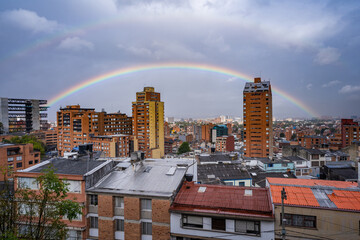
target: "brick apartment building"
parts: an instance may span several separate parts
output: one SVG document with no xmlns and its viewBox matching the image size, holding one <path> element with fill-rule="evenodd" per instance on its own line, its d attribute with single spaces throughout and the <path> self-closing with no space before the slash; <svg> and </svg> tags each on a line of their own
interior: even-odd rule
<svg viewBox="0 0 360 240">
<path fill-rule="evenodd" d="M 342 142 L 342 146 L 343 148 L 349 146 L 354 141 L 360 141 L 360 127 L 358 122 L 356 122 L 352 119 L 341 119 L 341 130 Z"/>
<path fill-rule="evenodd" d="M 9 170 L 18 171 L 35 165 L 39 163 L 41 156 L 40 152 L 33 149 L 33 144 L 6 144 L 0 143 L 0 167 L 5 168 L 7 176 L 5 177 L 8 179 L 13 177 L 13 175 L 6 171 Z M 4 181 L 5 176 L 0 173 L 0 181 Z"/>
<path fill-rule="evenodd" d="M 230 152 L 234 151 L 235 143 L 234 136 L 221 136 L 216 138 L 216 145 L 215 143 L 216 148 L 216 152 Z"/>
<path fill-rule="evenodd" d="M 81 144 L 88 143 L 90 134 L 95 135 L 102 135 L 123 134 L 132 135 L 132 118 L 127 116 L 126 114 L 116 113 L 97 112 L 92 108 L 81 108 L 80 105 L 72 105 L 61 109 L 57 113 L 57 118 L 58 130 L 57 128 L 58 138 L 57 145 L 60 156 L 64 156 L 64 152 L 70 152 L 75 147 Z"/>
<path fill-rule="evenodd" d="M 72 199 L 84 206 L 88 206 L 86 194 L 86 189 L 92 186 L 114 167 L 115 163 L 112 161 L 95 161 L 84 158 L 73 160 L 57 158 L 45 161 L 37 165 L 18 172 L 16 173 L 15 184 L 14 183 L 15 189 L 19 186 L 23 186 L 35 191 L 39 188 L 34 184 L 35 178 L 42 174 L 42 171 L 50 166 L 52 166 L 56 175 L 68 183 L 69 192 L 68 193 L 67 199 Z M 88 234 L 88 226 L 89 218 L 87 218 L 87 208 L 83 208 L 82 215 L 80 215 L 71 222 L 63 218 L 63 222 L 67 225 L 69 237 L 68 239 L 75 240 L 80 240 L 85 239 Z"/>
<path fill-rule="evenodd" d="M 329 144 L 329 140 L 324 136 L 304 136 L 298 138 L 299 145 L 305 148 L 317 148 L 315 149 L 322 148 L 325 144 Z"/>
<path fill-rule="evenodd" d="M 145 240 L 166 240 L 170 239 L 170 216 L 169 209 L 173 198 L 183 182 L 184 176 L 187 170 L 187 164 L 183 165 L 177 165 L 179 162 L 172 158 L 170 161 L 149 159 L 141 162 L 135 163 L 124 170 L 117 168 L 105 177 L 97 184 L 88 190 L 89 233 L 86 239 L 108 239 Z"/>
<path fill-rule="evenodd" d="M 113 157 L 111 158 L 120 157 L 128 157 L 130 156 L 130 152 L 132 152 L 131 137 L 130 135 L 120 134 L 116 134 L 114 135 L 90 135 L 88 142 L 93 144 L 93 151 L 97 151 L 102 152 L 103 156 L 106 157 Z"/>
<path fill-rule="evenodd" d="M 273 134 L 272 111 L 272 95 L 271 86 L 269 81 L 261 81 L 261 78 L 255 78 L 253 83 L 247 82 L 243 92 L 243 119 L 244 131 L 244 157 L 273 157 Z"/>
<path fill-rule="evenodd" d="M 205 141 L 206 142 L 210 142 L 211 140 L 211 131 L 214 126 L 212 123 L 207 123 L 209 124 L 205 124 L 201 126 L 201 140 Z"/>
<path fill-rule="evenodd" d="M 136 92 L 136 101 L 132 103 L 133 123 L 134 147 L 134 151 L 141 151 L 145 153 L 145 157 L 150 158 L 160 158 L 164 156 L 164 102 L 161 102 L 160 97 L 160 93 L 154 91 L 154 87 L 144 87 L 144 92 Z"/>
</svg>

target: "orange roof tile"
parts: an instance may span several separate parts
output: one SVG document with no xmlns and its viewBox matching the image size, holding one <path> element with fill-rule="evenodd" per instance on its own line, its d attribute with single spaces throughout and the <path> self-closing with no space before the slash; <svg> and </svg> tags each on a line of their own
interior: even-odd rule
<svg viewBox="0 0 360 240">
<path fill-rule="evenodd" d="M 360 192 L 349 191 L 341 190 L 333 190 L 333 192 L 332 194 L 328 194 L 329 199 L 339 208 L 341 209 L 356 210 L 360 210 Z"/>
<path fill-rule="evenodd" d="M 287 195 L 287 199 L 283 201 L 285 204 L 294 205 L 311 206 L 318 207 L 320 206 L 313 193 L 311 189 L 309 188 L 297 187 L 289 186 L 277 186 L 271 185 L 270 187 L 273 200 L 274 203 L 281 203 L 281 192 L 283 188 L 284 187 Z"/>
<path fill-rule="evenodd" d="M 268 182 L 271 184 L 275 184 L 294 185 L 313 186 L 329 186 L 339 188 L 348 188 L 357 187 L 357 183 L 355 182 L 335 181 L 330 180 L 326 180 L 300 179 L 294 179 L 290 178 L 286 179 L 282 178 L 267 178 Z"/>
</svg>

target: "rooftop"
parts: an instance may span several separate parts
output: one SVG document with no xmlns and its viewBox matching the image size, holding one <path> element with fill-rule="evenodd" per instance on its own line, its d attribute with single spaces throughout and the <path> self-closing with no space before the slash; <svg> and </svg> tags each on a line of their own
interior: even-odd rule
<svg viewBox="0 0 360 240">
<path fill-rule="evenodd" d="M 357 187 L 357 183 L 351 182 L 321 180 L 289 179 L 285 181 L 283 179 L 275 178 L 268 178 L 272 199 L 274 204 L 281 204 L 281 191 L 284 187 L 287 194 L 287 199 L 283 201 L 287 205 L 300 206 L 324 208 L 337 210 L 360 211 L 360 188 Z"/>
<path fill-rule="evenodd" d="M 270 86 L 270 81 L 262 81 L 258 83 L 252 82 L 247 82 L 244 88 L 244 92 L 256 92 L 265 91 L 269 90 Z"/>
<path fill-rule="evenodd" d="M 165 197 L 171 197 L 182 182 L 187 170 L 186 164 L 184 164 L 175 160 L 167 161 L 145 160 L 124 170 L 116 170 L 108 174 L 93 187 L 88 190 L 91 192 L 99 192 L 129 195 L 139 195 Z M 180 163 L 180 167 L 176 165 Z"/>
<path fill-rule="evenodd" d="M 232 161 L 230 155 L 226 154 L 203 154 L 198 156 L 200 162 L 227 162 Z"/>
<path fill-rule="evenodd" d="M 39 173 L 48 168 L 52 166 L 57 174 L 82 175 L 83 175 L 95 168 L 106 162 L 107 161 L 100 161 L 94 160 L 88 161 L 84 158 L 75 160 L 74 159 L 54 158 L 47 161 L 38 164 L 32 167 L 31 167 L 21 171 L 24 172 L 30 172 Z"/>
<path fill-rule="evenodd" d="M 249 174 L 245 168 L 238 164 L 205 164 L 201 165 L 198 165 L 198 181 L 204 183 L 208 183 L 213 182 L 217 179 L 223 180 L 238 179 L 249 179 L 251 178 Z"/>
<path fill-rule="evenodd" d="M 248 169 L 248 171 L 252 178 L 252 182 L 254 186 L 266 187 L 266 178 L 282 178 L 284 182 L 285 178 L 286 180 L 286 181 L 290 178 L 296 178 L 296 177 L 293 173 L 273 172 L 267 172 L 261 169 L 257 166 L 255 166 Z"/>
<path fill-rule="evenodd" d="M 268 189 L 264 188 L 240 187 L 195 184 L 192 182 L 185 182 L 176 197 L 170 210 L 175 211 L 188 211 L 201 213 L 216 214 L 239 215 L 266 218 L 272 218 L 272 208 Z"/>
</svg>

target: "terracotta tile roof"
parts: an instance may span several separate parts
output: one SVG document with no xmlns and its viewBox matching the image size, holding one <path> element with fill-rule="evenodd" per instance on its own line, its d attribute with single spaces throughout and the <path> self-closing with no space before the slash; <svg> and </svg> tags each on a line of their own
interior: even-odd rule
<svg viewBox="0 0 360 240">
<path fill-rule="evenodd" d="M 280 184 L 293 185 L 312 186 L 327 186 L 339 188 L 350 188 L 357 187 L 357 183 L 355 182 L 335 181 L 330 180 L 326 180 L 300 179 L 286 179 L 286 181 L 285 182 L 283 178 L 267 178 L 268 182 L 271 184 Z"/>
<path fill-rule="evenodd" d="M 340 190 L 334 190 L 332 194 L 328 194 L 329 199 L 339 208 L 343 209 L 347 209 L 356 210 L 360 211 L 360 192 L 356 192 Z"/>
<path fill-rule="evenodd" d="M 284 186 L 287 196 L 287 200 L 284 200 L 284 204 L 295 205 L 310 206 L 314 206 L 318 207 L 320 206 L 313 193 L 311 189 L 309 188 L 296 187 Z M 273 202 L 281 204 L 281 193 L 283 186 L 270 186 L 271 190 Z"/>
<path fill-rule="evenodd" d="M 360 188 L 357 187 L 357 183 L 339 181 L 319 180 L 295 179 L 286 179 L 286 181 L 282 178 L 267 178 L 270 185 L 270 192 L 274 204 L 281 204 L 281 192 L 284 187 L 288 198 L 283 202 L 288 205 L 303 206 L 325 208 L 340 210 L 360 211 Z"/>
<path fill-rule="evenodd" d="M 195 184 L 191 182 L 185 182 L 176 197 L 170 210 L 184 211 L 205 212 L 209 213 L 212 212 L 227 214 L 257 214 L 261 217 L 272 217 L 272 208 L 268 191 L 266 188 L 242 187 L 223 186 L 199 184 Z M 251 196 L 246 194 L 251 192 Z"/>
</svg>

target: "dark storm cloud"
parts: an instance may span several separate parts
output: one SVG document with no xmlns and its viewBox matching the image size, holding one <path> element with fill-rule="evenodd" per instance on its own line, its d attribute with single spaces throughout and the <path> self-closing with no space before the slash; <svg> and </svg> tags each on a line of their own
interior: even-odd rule
<svg viewBox="0 0 360 240">
<path fill-rule="evenodd" d="M 30 3 L 26 1 L 9 1 L 0 6 L 1 45 L 0 68 L 2 75 L 0 96 L 15 97 L 50 98 L 80 82 L 116 69 L 149 63 L 172 62 L 192 62 L 216 65 L 268 80 L 274 85 L 310 106 L 321 115 L 347 116 L 359 113 L 359 103 L 358 93 L 359 81 L 360 24 L 359 3 L 354 1 L 249 1 L 200 0 L 192 1 L 119 1 L 111 0 L 47 1 L 37 0 Z M 89 107 L 104 108 L 108 111 L 123 111 L 131 114 L 131 103 L 135 98 L 135 92 L 140 90 L 146 85 L 154 85 L 162 94 L 168 116 L 188 116 L 201 117 L 221 115 L 242 115 L 242 93 L 244 81 L 219 74 L 179 70 L 167 71 L 161 70 L 122 76 L 83 90 L 60 101 L 50 111 L 50 119 L 54 119 L 55 112 L 60 105 L 79 104 Z M 281 117 L 310 117 L 280 96 L 274 95 L 274 116 Z"/>
</svg>

